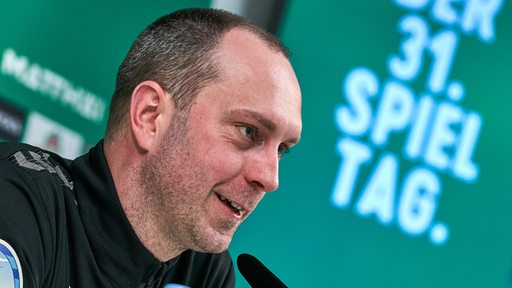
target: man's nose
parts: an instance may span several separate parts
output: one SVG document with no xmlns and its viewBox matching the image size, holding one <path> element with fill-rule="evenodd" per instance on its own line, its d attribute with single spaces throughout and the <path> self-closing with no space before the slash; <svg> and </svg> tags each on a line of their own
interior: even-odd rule
<svg viewBox="0 0 512 288">
<path fill-rule="evenodd" d="M 279 183 L 279 177 L 278 173 L 279 167 L 279 159 L 278 155 L 276 151 L 263 151 L 263 149 L 259 151 L 261 153 L 255 153 L 248 159 L 246 175 L 247 181 L 251 183 L 258 191 L 267 192 L 271 192 L 277 190 Z"/>
</svg>

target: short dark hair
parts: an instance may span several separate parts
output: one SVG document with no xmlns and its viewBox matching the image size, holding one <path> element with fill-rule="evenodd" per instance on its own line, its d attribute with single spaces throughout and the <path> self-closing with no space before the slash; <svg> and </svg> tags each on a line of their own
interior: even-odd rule
<svg viewBox="0 0 512 288">
<path fill-rule="evenodd" d="M 106 138 L 111 138 L 121 129 L 128 114 L 132 91 L 140 83 L 147 80 L 152 80 L 160 84 L 165 91 L 172 95 L 174 101 L 178 111 L 184 111 L 188 109 L 201 88 L 218 78 L 218 67 L 213 56 L 213 52 L 225 34 L 235 27 L 250 31 L 266 42 L 270 48 L 282 53 L 285 57 L 289 57 L 288 51 L 275 36 L 258 27 L 242 17 L 223 10 L 204 8 L 191 8 L 174 12 L 158 19 L 152 23 L 137 37 L 119 68 L 116 80 L 116 84 L 111 103 L 107 129 Z"/>
</svg>

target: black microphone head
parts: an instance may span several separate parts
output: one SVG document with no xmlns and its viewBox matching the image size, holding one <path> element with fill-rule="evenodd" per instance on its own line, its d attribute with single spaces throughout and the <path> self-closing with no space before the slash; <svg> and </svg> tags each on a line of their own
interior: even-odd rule
<svg viewBox="0 0 512 288">
<path fill-rule="evenodd" d="M 275 275 L 267 268 L 255 257 L 249 254 L 240 254 L 237 259 L 237 265 L 240 272 L 250 285 L 254 288 L 287 288 L 287 286 Z"/>
</svg>

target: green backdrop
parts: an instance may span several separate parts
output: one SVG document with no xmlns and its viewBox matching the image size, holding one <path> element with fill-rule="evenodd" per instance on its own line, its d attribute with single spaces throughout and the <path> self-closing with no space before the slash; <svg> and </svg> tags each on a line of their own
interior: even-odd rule
<svg viewBox="0 0 512 288">
<path fill-rule="evenodd" d="M 290 1 L 279 36 L 292 51 L 292 61 L 301 83 L 304 100 L 302 142 L 282 161 L 280 190 L 268 196 L 235 237 L 232 252 L 250 251 L 257 256 L 291 287 L 512 287 L 512 228 L 511 158 L 512 136 L 510 109 L 512 105 L 512 7 L 509 1 L 362 1 Z"/>
<path fill-rule="evenodd" d="M 234 258 L 241 253 L 251 253 L 261 260 L 290 287 L 512 287 L 512 200 L 511 185 L 512 137 L 510 109 L 512 105 L 512 5 L 506 0 L 472 1 L 380 1 L 376 0 L 326 1 L 289 1 L 278 35 L 292 52 L 292 62 L 302 87 L 304 128 L 301 143 L 281 161 L 281 185 L 278 191 L 268 195 L 235 236 L 230 250 Z M 210 1 L 70 1 L 8 1 L 0 3 L 0 138 L 5 140 L 32 141 L 69 155 L 80 154 L 101 138 L 105 125 L 108 102 L 113 89 L 116 70 L 131 42 L 146 24 L 168 11 L 190 6 L 208 6 Z M 75 149 L 62 148 L 61 142 L 74 143 Z M 236 287 L 250 287 L 240 276 Z"/>
</svg>

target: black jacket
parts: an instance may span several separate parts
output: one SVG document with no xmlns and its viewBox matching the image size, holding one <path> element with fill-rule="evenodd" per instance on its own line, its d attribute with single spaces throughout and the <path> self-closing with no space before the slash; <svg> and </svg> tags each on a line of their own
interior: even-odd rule
<svg viewBox="0 0 512 288">
<path fill-rule="evenodd" d="M 72 161 L 64 159 L 50 152 L 24 144 L 0 143 L 0 241 L 0 248 L 10 246 L 21 263 L 21 271 L 11 268 L 15 279 L 18 271 L 24 288 L 41 287 L 61 287 L 84 288 L 117 287 L 121 288 L 140 287 L 163 287 L 168 283 L 178 283 L 193 287 L 233 287 L 235 282 L 233 264 L 228 252 L 211 254 L 187 251 L 166 263 L 161 263 L 142 245 L 125 216 L 119 200 L 104 155 L 101 141 L 86 154 Z M 0 249 L 0 278 L 10 268 L 2 265 L 1 258 L 3 254 Z M 0 279 L 1 283 L 14 280 Z"/>
</svg>

